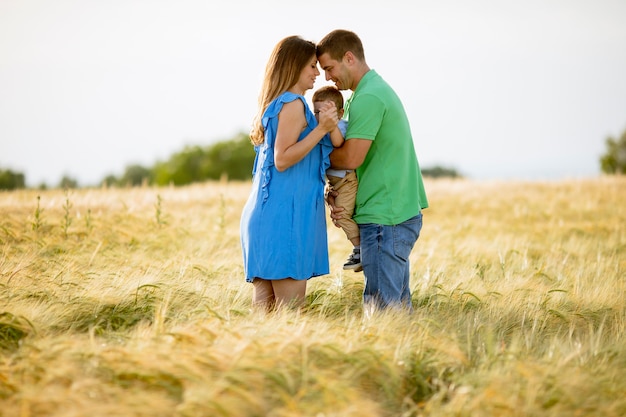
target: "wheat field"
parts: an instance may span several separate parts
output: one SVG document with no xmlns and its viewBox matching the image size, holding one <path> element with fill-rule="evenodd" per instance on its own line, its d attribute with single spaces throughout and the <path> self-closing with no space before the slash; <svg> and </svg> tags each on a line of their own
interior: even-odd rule
<svg viewBox="0 0 626 417">
<path fill-rule="evenodd" d="M 425 181 L 431 207 L 424 211 L 423 232 L 411 255 L 414 314 L 390 311 L 369 315 L 362 310 L 363 275 L 340 268 L 351 249 L 341 230 L 329 225 L 330 274 L 310 280 L 305 307 L 298 311 L 285 309 L 268 315 L 251 309 L 252 286 L 243 279 L 239 238 L 239 216 L 251 184 L 244 182 L 214 182 L 184 187 L 26 191 L 0 192 L 0 415 L 9 417 L 214 416 L 328 417 L 429 416 L 626 416 L 626 177 L 601 177 L 550 182 L 445 180 Z"/>
</svg>

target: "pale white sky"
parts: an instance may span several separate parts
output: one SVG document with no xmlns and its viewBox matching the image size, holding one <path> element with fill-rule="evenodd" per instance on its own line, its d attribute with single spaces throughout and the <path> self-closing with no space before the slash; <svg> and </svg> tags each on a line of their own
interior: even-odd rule
<svg viewBox="0 0 626 417">
<path fill-rule="evenodd" d="M 626 0 L 458 0 L 376 1 L 360 0 L 298 2 L 290 0 L 247 1 L 169 0 L 0 0 L 0 167 L 25 173 L 28 185 L 56 185 L 64 174 L 78 180 L 80 185 L 96 184 L 108 174 L 121 175 L 128 164 L 150 166 L 189 145 L 206 145 L 248 131 L 255 112 L 262 73 L 271 49 L 278 40 L 294 33 L 316 42 L 335 27 L 353 30 L 363 39 L 368 63 L 392 85 L 403 100 L 411 122 L 417 152 L 422 168 L 442 164 L 475 179 L 558 179 L 599 175 L 599 156 L 604 153 L 606 136 L 618 137 L 626 128 Z M 323 72 L 315 87 L 325 84 Z"/>
</svg>

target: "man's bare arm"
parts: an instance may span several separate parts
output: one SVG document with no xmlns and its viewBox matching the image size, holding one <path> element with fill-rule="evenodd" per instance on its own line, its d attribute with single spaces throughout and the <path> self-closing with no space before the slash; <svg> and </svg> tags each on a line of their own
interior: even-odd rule
<svg viewBox="0 0 626 417">
<path fill-rule="evenodd" d="M 346 140 L 342 146 L 334 149 L 330 156 L 331 166 L 336 169 L 357 169 L 363 162 L 371 145 L 372 141 L 370 140 L 353 138 L 353 139 Z"/>
</svg>

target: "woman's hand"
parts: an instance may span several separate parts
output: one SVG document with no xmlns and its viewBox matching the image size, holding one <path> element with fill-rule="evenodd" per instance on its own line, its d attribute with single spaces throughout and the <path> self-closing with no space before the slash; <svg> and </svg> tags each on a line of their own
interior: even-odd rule
<svg viewBox="0 0 626 417">
<path fill-rule="evenodd" d="M 319 112 L 319 120 L 318 124 L 323 130 L 327 132 L 331 132 L 337 125 L 338 121 L 338 115 L 337 110 L 335 104 L 330 101 L 326 101 L 321 105 Z"/>
</svg>

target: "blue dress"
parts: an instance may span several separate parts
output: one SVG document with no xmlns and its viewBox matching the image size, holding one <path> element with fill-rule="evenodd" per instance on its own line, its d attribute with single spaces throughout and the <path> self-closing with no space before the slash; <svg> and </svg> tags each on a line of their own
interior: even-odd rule
<svg viewBox="0 0 626 417">
<path fill-rule="evenodd" d="M 286 92 L 270 103 L 262 118 L 265 135 L 264 143 L 255 147 L 256 155 L 254 163 L 252 189 L 241 216 L 240 228 L 244 270 L 246 281 L 251 282 L 256 277 L 268 280 L 290 278 L 302 280 L 329 273 L 329 264 L 324 194 L 325 172 L 330 164 L 329 156 L 333 148 L 328 134 L 301 160 L 281 173 L 274 166 L 274 149 L 278 123 L 278 115 L 284 104 L 300 99 L 304 104 L 307 126 L 302 132 L 298 140 L 305 138 L 318 123 L 302 95 Z"/>
</svg>

